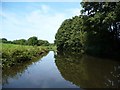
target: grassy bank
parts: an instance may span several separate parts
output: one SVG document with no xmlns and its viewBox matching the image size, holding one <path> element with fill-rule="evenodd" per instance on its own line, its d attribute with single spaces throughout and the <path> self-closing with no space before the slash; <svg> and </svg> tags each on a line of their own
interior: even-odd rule
<svg viewBox="0 0 120 90">
<path fill-rule="evenodd" d="M 2 50 L 0 50 L 0 52 L 2 59 L 1 57 L 2 62 L 2 66 L 3 68 L 6 67 L 10 67 L 14 65 L 17 65 L 26 61 L 28 61 L 40 56 L 41 55 L 49 51 L 48 50 L 46 47 L 41 46 L 37 47 L 39 46 L 27 46 L 21 45 L 7 44 L 2 44 Z"/>
</svg>

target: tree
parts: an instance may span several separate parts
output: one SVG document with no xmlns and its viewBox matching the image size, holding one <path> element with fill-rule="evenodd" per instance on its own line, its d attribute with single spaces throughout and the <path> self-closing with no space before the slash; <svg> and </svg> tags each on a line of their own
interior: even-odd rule
<svg viewBox="0 0 120 90">
<path fill-rule="evenodd" d="M 33 36 L 34 37 L 30 37 L 27 42 L 29 44 L 27 45 L 31 45 L 34 46 L 38 44 L 38 40 L 37 37 Z"/>
<path fill-rule="evenodd" d="M 120 50 L 119 46 L 120 44 L 120 36 L 119 38 L 120 32 L 120 27 L 119 29 L 120 23 L 120 18 L 117 16 L 120 15 L 119 9 L 120 7 L 120 2 L 93 2 L 95 3 L 91 2 L 82 2 L 81 4 L 83 8 L 84 9 L 82 11 L 83 15 L 87 15 L 88 18 L 85 20 L 84 18 L 84 26 L 88 28 L 86 28 L 87 34 L 86 46 L 84 47 L 88 47 L 86 49 L 88 53 L 92 52 L 96 53 L 97 52 L 98 54 L 102 53 L 100 54 L 105 54 L 111 52 L 117 52 L 115 51 L 120 52 L 117 50 Z M 96 52 L 93 51 L 97 50 L 96 51 Z"/>
<path fill-rule="evenodd" d="M 84 22 L 82 18 L 82 16 L 76 16 L 71 19 L 68 19 L 64 21 L 58 30 L 58 32 L 56 34 L 55 39 L 55 43 L 57 46 L 58 50 L 62 50 L 69 51 L 67 50 L 74 51 L 80 51 L 82 50 L 83 52 L 84 47 L 86 32 L 85 30 L 84 32 L 83 22 Z"/>
<path fill-rule="evenodd" d="M 7 43 L 7 39 L 5 38 L 1 38 L 3 39 L 0 39 L 1 42 L 3 43 Z"/>
<path fill-rule="evenodd" d="M 14 40 L 13 43 L 15 44 L 26 45 L 27 43 L 28 42 L 24 39 L 20 39 L 18 40 Z"/>
<path fill-rule="evenodd" d="M 120 2 L 82 2 L 81 4 L 83 8 L 81 11 L 82 13 L 82 15 L 73 17 L 72 19 L 68 19 L 64 21 L 58 30 L 55 37 L 55 44 L 57 45 L 57 49 L 60 50 L 65 50 L 80 51 L 84 50 L 86 53 L 100 55 L 116 55 L 120 53 L 120 16 L 119 18 L 120 12 Z"/>
<path fill-rule="evenodd" d="M 41 45 L 48 46 L 49 44 L 50 43 L 46 40 L 38 40 L 38 44 L 36 45 L 41 46 Z"/>
</svg>

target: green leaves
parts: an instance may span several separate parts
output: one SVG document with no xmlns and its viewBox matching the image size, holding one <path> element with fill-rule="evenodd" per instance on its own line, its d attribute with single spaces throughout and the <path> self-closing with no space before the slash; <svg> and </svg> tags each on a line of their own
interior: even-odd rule
<svg viewBox="0 0 120 90">
<path fill-rule="evenodd" d="M 26 61 L 32 60 L 34 58 L 42 54 L 43 53 L 44 53 L 48 50 L 46 48 L 40 47 L 27 46 L 21 45 L 7 44 L 2 44 L 2 66 L 3 68 L 7 67 L 11 67 L 12 65 L 16 65 L 22 63 Z"/>
<path fill-rule="evenodd" d="M 83 50 L 87 52 L 102 55 L 106 55 L 110 53 L 108 52 L 113 52 L 113 53 L 117 51 L 118 54 L 120 50 L 120 26 L 120 17 L 119 19 L 120 13 L 120 2 L 82 2 L 81 4 L 83 8 L 81 11 L 82 13 L 82 15 L 73 17 L 72 19 L 68 19 L 64 21 L 58 30 L 55 37 L 55 42 L 58 48 L 58 50 L 73 51 L 81 51 Z"/>
<path fill-rule="evenodd" d="M 15 44 L 19 45 L 23 45 L 36 46 L 41 46 L 41 45 L 45 46 L 49 46 L 51 44 L 46 40 L 37 40 L 39 39 L 35 36 L 31 37 L 27 40 L 23 39 L 22 39 L 10 41 L 6 41 L 8 40 L 5 38 L 0 39 L 0 42 L 4 43 Z"/>
<path fill-rule="evenodd" d="M 55 43 L 56 43 L 59 50 L 62 50 L 60 49 L 65 50 L 74 50 L 72 51 L 79 50 L 80 49 L 82 45 L 80 41 L 81 37 L 80 36 L 80 31 L 83 30 L 82 27 L 82 23 L 83 23 L 82 19 L 78 16 L 73 17 L 72 19 L 68 19 L 64 21 L 58 30 L 57 34 L 56 32 L 55 40 L 56 38 Z"/>
<path fill-rule="evenodd" d="M 37 45 L 38 41 L 37 37 L 34 36 L 29 38 L 27 43 L 29 44 L 27 45 L 33 45 L 31 46 Z"/>
</svg>

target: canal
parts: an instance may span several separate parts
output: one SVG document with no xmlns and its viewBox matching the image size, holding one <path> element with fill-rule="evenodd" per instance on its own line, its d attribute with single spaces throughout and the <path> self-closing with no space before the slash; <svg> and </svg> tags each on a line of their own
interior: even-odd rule
<svg viewBox="0 0 120 90">
<path fill-rule="evenodd" d="M 3 72 L 2 79 L 3 77 L 2 84 L 3 88 L 119 88 L 120 86 L 120 62 L 119 62 L 115 60 L 103 59 L 89 56 L 85 55 L 64 54 L 56 54 L 52 51 L 50 51 L 47 55 L 43 56 L 43 58 L 33 62 L 33 61 L 24 64 L 19 66 L 15 66 L 9 69 L 5 69 Z"/>
</svg>

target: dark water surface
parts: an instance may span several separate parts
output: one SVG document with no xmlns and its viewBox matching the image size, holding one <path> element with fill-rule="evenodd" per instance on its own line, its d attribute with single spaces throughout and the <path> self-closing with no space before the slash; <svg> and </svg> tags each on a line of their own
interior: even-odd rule
<svg viewBox="0 0 120 90">
<path fill-rule="evenodd" d="M 40 60 L 35 61 L 28 64 L 13 67 L 8 70 L 4 70 L 3 73 L 3 84 L 3 88 L 80 88 L 78 87 L 85 88 L 102 88 L 106 87 L 111 88 L 120 88 L 120 62 L 106 59 L 102 59 L 89 56 L 85 55 L 79 55 L 61 54 L 55 55 L 53 51 L 50 51 L 49 53 Z"/>
</svg>

